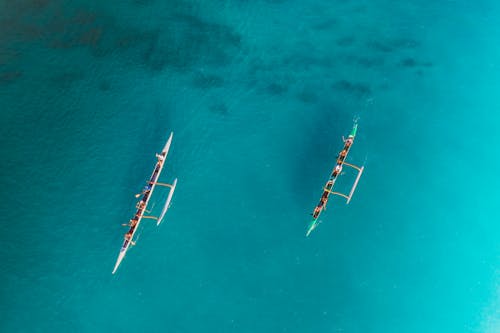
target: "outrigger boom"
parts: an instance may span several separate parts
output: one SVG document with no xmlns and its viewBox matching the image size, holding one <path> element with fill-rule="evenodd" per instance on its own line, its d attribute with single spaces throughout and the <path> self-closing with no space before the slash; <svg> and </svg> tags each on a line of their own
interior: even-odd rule
<svg viewBox="0 0 500 333">
<path fill-rule="evenodd" d="M 137 198 L 142 195 L 142 199 L 137 203 L 137 210 L 134 217 L 130 222 L 130 229 L 125 235 L 125 239 L 120 250 L 120 252 L 113 270 L 112 275 L 116 272 L 131 245 L 135 245 L 134 237 L 139 225 L 143 218 L 148 219 L 153 219 L 157 221 L 157 225 L 159 225 L 164 217 L 170 205 L 177 183 L 177 179 L 174 179 L 172 184 L 161 183 L 156 180 L 158 180 L 166 160 L 167 155 L 169 151 L 173 136 L 173 131 L 169 137 L 161 153 L 156 155 L 158 160 L 149 181 L 144 189 L 140 194 L 136 195 Z M 144 212 L 148 212 L 146 209 L 156 185 L 170 188 L 170 190 L 164 206 L 161 213 L 158 217 L 144 215 Z"/>
<path fill-rule="evenodd" d="M 307 237 L 317 227 L 319 223 L 318 219 L 322 211 L 326 209 L 326 205 L 330 194 L 340 196 L 346 199 L 346 205 L 350 202 L 357 186 L 360 178 L 364 170 L 364 166 L 360 167 L 346 162 L 345 161 L 356 136 L 357 128 L 357 122 L 355 122 L 352 130 L 347 139 L 344 139 L 344 147 L 338 156 L 336 165 L 323 190 L 323 194 L 318 204 L 315 208 L 312 214 L 313 218 L 308 227 L 306 235 Z M 344 165 L 357 170 L 357 176 L 350 191 L 349 195 L 343 194 L 345 193 L 336 192 L 332 190 L 337 178 L 340 174 Z"/>
</svg>

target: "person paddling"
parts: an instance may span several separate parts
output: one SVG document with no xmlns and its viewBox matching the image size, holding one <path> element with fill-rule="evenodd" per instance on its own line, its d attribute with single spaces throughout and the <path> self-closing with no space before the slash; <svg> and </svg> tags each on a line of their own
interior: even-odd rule
<svg viewBox="0 0 500 333">
<path fill-rule="evenodd" d="M 132 241 L 133 230 L 132 227 L 130 231 L 125 234 L 124 238 L 125 240 L 130 242 L 131 245 L 135 245 L 135 243 L 136 242 Z"/>
<path fill-rule="evenodd" d="M 332 176 L 335 177 L 341 172 L 342 168 L 341 164 L 337 164 L 333 172 Z"/>
<path fill-rule="evenodd" d="M 161 154 L 156 154 L 156 156 L 158 160 L 158 162 L 163 162 L 165 158 L 166 157 Z"/>
</svg>

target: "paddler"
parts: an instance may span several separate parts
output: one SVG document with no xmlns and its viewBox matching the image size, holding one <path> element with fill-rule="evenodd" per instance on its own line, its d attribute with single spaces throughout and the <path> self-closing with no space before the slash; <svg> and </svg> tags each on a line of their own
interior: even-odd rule
<svg viewBox="0 0 500 333">
<path fill-rule="evenodd" d="M 346 157 L 347 153 L 347 150 L 345 149 L 341 151 L 339 155 L 339 159 L 342 160 Z"/>
<path fill-rule="evenodd" d="M 158 160 L 158 162 L 163 162 L 165 158 L 166 157 L 161 154 L 158 154 L 157 152 L 156 156 Z"/>
<path fill-rule="evenodd" d="M 138 221 L 137 217 L 133 217 L 135 218 L 128 221 L 130 222 L 127 224 L 122 224 L 122 226 L 128 226 L 132 228 L 133 228 L 137 225 Z"/>
<path fill-rule="evenodd" d="M 313 215 L 313 218 L 316 219 L 321 211 L 322 208 L 320 206 L 316 206 L 312 215 Z"/>
<path fill-rule="evenodd" d="M 321 207 L 325 206 L 327 202 L 328 198 L 328 192 L 325 191 L 322 196 L 320 202 Z"/>
<path fill-rule="evenodd" d="M 150 192 L 151 190 L 151 185 L 149 184 L 147 185 L 143 188 L 143 189 L 140 194 L 136 194 L 135 197 L 138 198 L 142 195 L 144 195 Z"/>
<path fill-rule="evenodd" d="M 332 176 L 335 177 L 340 173 L 342 169 L 342 165 L 341 164 L 337 164 L 333 172 Z"/>
<path fill-rule="evenodd" d="M 345 147 L 348 148 L 350 147 L 353 141 L 353 139 L 354 138 L 350 137 L 345 141 Z"/>
<path fill-rule="evenodd" d="M 145 208 L 145 202 L 142 200 L 138 202 L 136 206 L 136 208 L 141 210 Z"/>
<path fill-rule="evenodd" d="M 126 241 L 129 241 L 131 245 L 135 245 L 135 242 L 131 240 L 133 233 L 132 228 L 130 231 L 126 233 L 124 237 Z"/>
</svg>

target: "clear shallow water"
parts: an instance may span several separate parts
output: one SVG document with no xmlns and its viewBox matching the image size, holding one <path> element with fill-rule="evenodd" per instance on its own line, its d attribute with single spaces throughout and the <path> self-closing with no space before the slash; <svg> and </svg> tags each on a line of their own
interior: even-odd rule
<svg viewBox="0 0 500 333">
<path fill-rule="evenodd" d="M 57 331 L 286 332 L 492 332 L 499 331 L 499 220 L 496 211 L 498 119 L 499 58 L 498 6 L 493 2 L 424 2 L 355 1 L 340 3 L 273 1 L 158 2 L 145 0 L 113 3 L 21 1 L 16 5 L 0 3 L 0 105 L 2 126 L 0 188 L 2 284 L 1 295 L 2 331 Z M 174 141 L 162 179 L 168 181 L 178 176 L 179 184 L 166 223 L 158 229 L 144 222 L 138 245 L 127 256 L 116 277 L 110 274 L 125 231 L 120 225 L 133 215 L 134 197 L 153 168 L 154 156 L 173 129 Z M 349 160 L 366 163 L 366 171 L 349 208 L 340 199 L 331 202 L 319 228 L 307 240 L 304 236 L 309 217 L 341 145 L 340 137 L 348 133 L 354 116 L 360 116 L 359 135 Z M 347 189 L 349 177 L 338 184 Z M 167 194 L 158 192 L 158 202 Z"/>
</svg>

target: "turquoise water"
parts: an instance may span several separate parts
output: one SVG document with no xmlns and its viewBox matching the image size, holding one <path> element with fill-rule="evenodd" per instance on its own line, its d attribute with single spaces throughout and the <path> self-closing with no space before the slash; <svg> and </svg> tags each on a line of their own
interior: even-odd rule
<svg viewBox="0 0 500 333">
<path fill-rule="evenodd" d="M 0 186 L 1 332 L 486 332 L 500 332 L 500 228 L 497 210 L 498 122 L 500 75 L 500 6 L 494 1 L 273 1 L 183 1 L 131 0 L 123 2 L 22 0 L 15 3 L 0 1 L 0 89 L 1 149 Z M 178 176 L 179 182 L 167 219 L 159 228 L 145 220 L 141 225 L 140 237 L 115 276 L 111 274 L 128 221 L 134 212 L 135 194 L 142 188 L 170 131 L 176 134 L 161 180 L 168 182 Z M 318 228 L 305 239 L 306 226 L 342 143 L 340 137 L 349 133 L 353 117 L 360 117 L 358 135 L 348 160 L 367 166 L 351 204 L 347 207 L 339 197 L 331 200 Z M 339 189 L 348 190 L 353 174 L 339 179 Z M 157 191 L 155 213 L 167 191 Z"/>
</svg>

